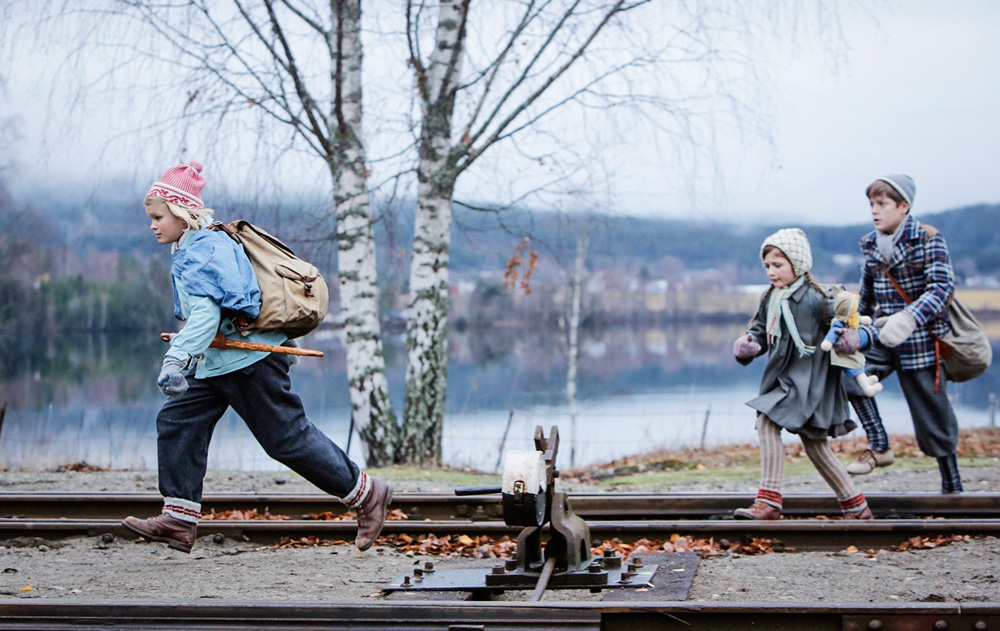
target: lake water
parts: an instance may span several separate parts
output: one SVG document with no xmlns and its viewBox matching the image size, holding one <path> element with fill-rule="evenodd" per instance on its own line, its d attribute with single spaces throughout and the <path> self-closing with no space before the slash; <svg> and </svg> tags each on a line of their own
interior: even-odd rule
<svg viewBox="0 0 1000 631">
<path fill-rule="evenodd" d="M 531 449 L 535 425 L 560 427 L 560 467 L 583 466 L 657 449 L 756 443 L 753 412 L 743 403 L 756 395 L 764 360 L 747 367 L 737 365 L 731 355 L 731 342 L 744 328 L 737 325 L 587 331 L 582 334 L 577 413 L 574 423 L 565 396 L 566 355 L 563 331 L 506 328 L 451 332 L 447 414 L 443 434 L 444 463 L 494 471 L 504 449 Z M 8 403 L 6 418 L 0 431 L 0 465 L 13 470 L 42 470 L 78 462 L 115 469 L 156 469 L 155 415 L 164 399 L 154 384 L 164 348 L 153 336 L 124 335 L 28 341 L 5 351 L 0 374 L 0 404 Z M 349 409 L 342 340 L 336 331 L 318 331 L 306 338 L 306 345 L 327 352 L 323 359 L 304 358 L 293 370 L 293 389 L 302 396 L 309 417 L 340 446 L 348 445 Z M 210 451 L 209 468 L 221 470 L 283 470 L 261 450 L 239 418 L 230 411 L 218 424 Z M 993 366 L 984 378 L 948 387 L 962 428 L 983 427 L 995 422 L 990 396 L 1000 388 L 998 369 Z M 911 421 L 897 381 L 893 377 L 878 399 L 889 433 L 912 434 Z M 401 336 L 387 336 L 385 347 L 391 390 L 400 416 L 405 344 Z M 350 441 L 350 455 L 360 462 L 365 459 L 356 434 Z"/>
</svg>

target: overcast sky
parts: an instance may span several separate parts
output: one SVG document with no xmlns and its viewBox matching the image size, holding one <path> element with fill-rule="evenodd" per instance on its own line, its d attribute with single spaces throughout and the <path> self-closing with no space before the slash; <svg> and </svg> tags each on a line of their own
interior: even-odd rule
<svg viewBox="0 0 1000 631">
<path fill-rule="evenodd" d="M 913 212 L 933 212 L 970 204 L 1000 202 L 997 186 L 1000 152 L 1000 2 L 989 0 L 905 0 L 889 10 L 877 12 L 877 21 L 856 10 L 845 10 L 842 23 L 850 49 L 844 65 L 832 70 L 816 49 L 806 49 L 801 56 L 782 63 L 775 135 L 776 169 L 733 169 L 726 205 L 749 217 L 774 216 L 790 219 L 805 216 L 818 223 L 847 223 L 867 219 L 863 190 L 879 174 L 905 172 L 915 179 L 917 190 Z M 739 161 L 750 166 L 757 160 L 753 152 L 743 152 Z"/>
<path fill-rule="evenodd" d="M 1000 202 L 996 185 L 1000 142 L 1000 2 L 993 0 L 903 0 L 869 9 L 863 1 L 838 3 L 846 49 L 832 55 L 829 47 L 800 40 L 791 56 L 786 52 L 767 60 L 776 83 L 769 104 L 773 143 L 721 141 L 720 176 L 696 187 L 695 197 L 680 194 L 675 169 L 640 137 L 620 166 L 615 199 L 618 212 L 669 217 L 695 216 L 729 221 L 801 224 L 841 224 L 868 221 L 864 188 L 880 174 L 906 172 L 918 185 L 914 213 L 939 211 L 970 204 Z M 68 132 L 51 126 L 41 143 L 44 108 L 38 106 L 37 80 L 47 69 L 33 66 L 33 51 L 24 50 L 25 60 L 13 60 L 0 116 L 17 116 L 24 139 L 14 150 L 21 174 L 13 185 L 16 194 L 38 185 L 64 187 L 67 183 L 105 181 L 119 173 L 134 176 L 133 161 L 106 154 L 98 164 L 94 147 L 109 130 Z M 459 187 L 459 197 L 470 195 Z"/>
</svg>

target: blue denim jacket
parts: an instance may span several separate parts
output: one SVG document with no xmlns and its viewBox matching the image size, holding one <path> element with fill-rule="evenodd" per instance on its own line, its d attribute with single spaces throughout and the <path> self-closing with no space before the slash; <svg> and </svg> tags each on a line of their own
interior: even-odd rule
<svg viewBox="0 0 1000 631">
<path fill-rule="evenodd" d="M 260 312 L 260 293 L 252 268 L 240 245 L 223 233 L 203 229 L 184 233 L 174 254 L 171 273 L 175 303 L 175 317 L 187 322 L 180 333 L 174 337 L 166 355 L 185 361 L 191 358 L 198 358 L 195 377 L 199 379 L 227 374 L 246 367 L 267 356 L 268 352 L 210 348 L 209 345 L 219 332 L 229 339 L 281 345 L 288 337 L 280 330 L 257 331 L 244 335 L 238 331 L 230 319 L 222 317 L 223 309 L 244 314 L 252 318 Z"/>
</svg>

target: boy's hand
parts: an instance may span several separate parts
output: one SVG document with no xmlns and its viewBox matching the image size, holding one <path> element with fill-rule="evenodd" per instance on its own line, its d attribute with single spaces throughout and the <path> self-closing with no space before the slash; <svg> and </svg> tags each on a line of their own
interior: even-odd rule
<svg viewBox="0 0 1000 631">
<path fill-rule="evenodd" d="M 733 351 L 735 357 L 740 360 L 744 360 L 751 359 L 760 354 L 761 348 L 760 344 L 755 341 L 751 335 L 749 333 L 740 337 L 734 342 Z"/>
<path fill-rule="evenodd" d="M 157 380 L 157 384 L 164 395 L 169 396 L 178 396 L 184 393 L 188 388 L 188 384 L 184 372 L 187 363 L 170 356 L 164 358 L 161 370 Z"/>
<path fill-rule="evenodd" d="M 907 311 L 900 311 L 886 318 L 879 332 L 879 339 L 884 346 L 891 348 L 898 346 L 906 340 L 914 331 L 917 325 L 915 320 Z"/>
</svg>

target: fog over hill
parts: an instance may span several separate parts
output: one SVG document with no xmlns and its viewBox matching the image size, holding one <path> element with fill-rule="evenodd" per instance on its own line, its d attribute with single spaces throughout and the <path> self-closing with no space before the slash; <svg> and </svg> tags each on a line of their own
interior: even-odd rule
<svg viewBox="0 0 1000 631">
<path fill-rule="evenodd" d="M 525 209 L 482 211 L 455 205 L 450 266 L 457 277 L 482 272 L 501 272 L 525 236 L 532 239 L 526 249 L 539 253 L 539 271 L 566 270 L 572 263 L 579 235 L 588 237 L 588 269 L 621 268 L 652 278 L 667 269 L 694 271 L 725 269 L 741 282 L 761 282 L 757 249 L 765 236 L 786 225 L 756 225 L 583 213 L 560 213 Z M 145 256 L 167 255 L 149 236 L 140 204 L 128 201 L 89 198 L 75 201 L 42 194 L 33 196 L 30 203 L 14 201 L 15 210 L 28 208 L 31 221 L 30 233 L 23 236 L 43 248 L 62 244 L 76 250 L 116 251 Z M 284 239 L 330 274 L 336 268 L 336 251 L 332 245 L 333 221 L 323 218 L 323 201 L 291 200 L 279 205 L 229 200 L 214 206 L 222 219 L 248 218 Z M 916 216 L 920 221 L 936 226 L 949 242 L 959 280 L 1000 277 L 1000 204 L 983 204 Z M 848 226 L 798 225 L 806 231 L 813 248 L 815 273 L 831 281 L 856 282 L 859 238 L 872 228 L 867 221 Z M 382 213 L 376 226 L 381 273 L 385 282 L 402 285 L 408 274 L 414 204 L 397 202 L 392 210 Z M 3 213 L 0 229 L 17 231 L 25 213 Z"/>
</svg>

